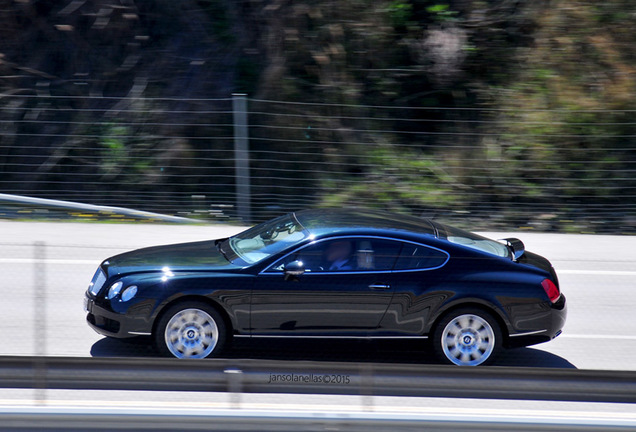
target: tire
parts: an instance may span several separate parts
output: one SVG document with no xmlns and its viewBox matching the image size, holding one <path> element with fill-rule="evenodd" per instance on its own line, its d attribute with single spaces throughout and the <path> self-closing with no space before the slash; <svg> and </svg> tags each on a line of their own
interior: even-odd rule
<svg viewBox="0 0 636 432">
<path fill-rule="evenodd" d="M 489 364 L 494 360 L 501 350 L 502 344 L 502 335 L 500 327 L 492 315 L 482 310 L 474 308 L 461 308 L 453 311 L 445 315 L 439 322 L 435 329 L 433 340 L 435 354 L 443 363 L 461 366 L 475 366 Z"/>
<path fill-rule="evenodd" d="M 200 302 L 188 302 L 173 306 L 163 314 L 157 326 L 154 337 L 157 348 L 162 355 L 171 356 L 182 359 L 197 359 L 215 356 L 221 351 L 225 344 L 227 336 L 225 322 L 219 313 L 212 307 Z"/>
</svg>

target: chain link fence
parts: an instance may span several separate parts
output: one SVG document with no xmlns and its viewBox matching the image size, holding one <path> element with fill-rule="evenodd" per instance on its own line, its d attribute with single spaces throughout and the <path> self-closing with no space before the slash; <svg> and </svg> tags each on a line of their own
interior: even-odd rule
<svg viewBox="0 0 636 432">
<path fill-rule="evenodd" d="M 5 193 L 135 209 L 207 220 L 231 218 L 252 224 L 284 212 L 310 207 L 373 207 L 445 219 L 477 229 L 526 228 L 547 231 L 630 233 L 636 231 L 636 172 L 633 140 L 636 135 L 636 111 L 505 110 L 482 108 L 459 108 L 297 103 L 254 99 L 239 95 L 223 99 L 173 99 L 3 95 L 0 99 L 0 192 Z M 5 209 L 5 218 L 13 213 Z"/>
</svg>

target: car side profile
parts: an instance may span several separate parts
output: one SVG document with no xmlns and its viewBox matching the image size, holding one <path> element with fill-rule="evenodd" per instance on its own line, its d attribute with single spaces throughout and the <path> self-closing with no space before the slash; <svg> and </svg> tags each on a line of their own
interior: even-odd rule
<svg viewBox="0 0 636 432">
<path fill-rule="evenodd" d="M 527 251 L 519 239 L 496 241 L 426 219 L 381 212 L 361 210 L 303 210 L 270 220 L 229 238 L 146 248 L 108 258 L 98 268 L 84 297 L 88 324 L 101 335 L 118 338 L 151 335 L 161 353 L 179 358 L 215 358 L 234 337 L 287 338 L 401 338 L 428 340 L 441 362 L 458 365 L 477 365 L 491 363 L 502 349 L 546 342 L 561 334 L 567 312 L 565 296 L 561 292 L 556 274 L 549 260 Z"/>
</svg>

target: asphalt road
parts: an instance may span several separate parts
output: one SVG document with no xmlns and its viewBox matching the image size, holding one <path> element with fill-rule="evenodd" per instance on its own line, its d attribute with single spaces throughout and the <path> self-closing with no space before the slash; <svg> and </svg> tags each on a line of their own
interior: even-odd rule
<svg viewBox="0 0 636 432">
<path fill-rule="evenodd" d="M 221 225 L 207 226 L 25 222 L 0 221 L 0 355 L 101 356 L 151 356 L 156 354 L 142 339 L 139 344 L 108 340 L 94 333 L 85 323 L 82 301 L 88 283 L 100 261 L 113 254 L 145 246 L 224 237 L 237 232 L 242 228 Z M 636 275 L 636 237 L 519 233 L 489 233 L 494 238 L 517 236 L 525 242 L 527 249 L 545 256 L 553 262 L 568 300 L 569 316 L 563 335 L 551 342 L 533 347 L 507 351 L 496 365 L 618 370 L 636 370 L 636 321 L 632 318 L 636 295 L 633 282 Z M 318 343 L 297 341 L 293 343 L 267 343 L 239 342 L 227 353 L 227 357 L 242 357 L 352 361 L 434 363 L 432 356 L 419 343 L 398 344 L 391 342 Z"/>
</svg>

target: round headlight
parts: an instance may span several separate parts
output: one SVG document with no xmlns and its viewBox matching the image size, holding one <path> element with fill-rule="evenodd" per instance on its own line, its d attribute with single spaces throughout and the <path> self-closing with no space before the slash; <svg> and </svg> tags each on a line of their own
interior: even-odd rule
<svg viewBox="0 0 636 432">
<path fill-rule="evenodd" d="M 111 286 L 108 292 L 107 299 L 112 299 L 116 297 L 120 292 L 123 285 L 122 281 L 118 281 Z"/>
<path fill-rule="evenodd" d="M 136 294 L 138 290 L 137 286 L 132 285 L 126 288 L 123 292 L 121 296 L 121 300 L 124 302 L 128 301 L 133 298 Z"/>
</svg>

